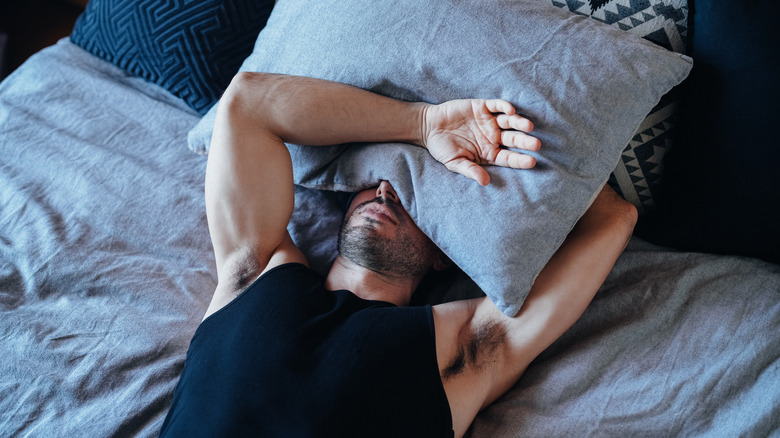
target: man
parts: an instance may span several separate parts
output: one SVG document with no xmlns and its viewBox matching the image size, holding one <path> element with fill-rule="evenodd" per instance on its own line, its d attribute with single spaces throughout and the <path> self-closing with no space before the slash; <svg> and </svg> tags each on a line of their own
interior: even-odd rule
<svg viewBox="0 0 780 438">
<path fill-rule="evenodd" d="M 340 253 L 325 280 L 306 268 L 306 260 L 286 231 L 294 203 L 291 159 L 283 142 L 313 146 L 368 141 L 403 141 L 422 146 L 450 169 L 485 185 L 490 181 L 483 164 L 529 169 L 536 165 L 532 157 L 510 149 L 539 150 L 540 142 L 529 135 L 534 126 L 503 100 L 457 100 L 438 105 L 401 102 L 340 84 L 313 79 L 241 72 L 220 101 L 206 175 L 207 216 L 217 264 L 218 285 L 205 318 L 194 336 L 162 435 L 175 436 L 463 436 L 477 413 L 513 386 L 531 361 L 579 318 L 623 250 L 636 221 L 636 210 L 606 187 L 538 277 L 519 314 L 508 318 L 486 298 L 420 307 L 405 307 L 425 272 L 445 266 L 443 254 L 414 224 L 388 181 L 358 194 L 348 209 L 339 240 Z"/>
</svg>

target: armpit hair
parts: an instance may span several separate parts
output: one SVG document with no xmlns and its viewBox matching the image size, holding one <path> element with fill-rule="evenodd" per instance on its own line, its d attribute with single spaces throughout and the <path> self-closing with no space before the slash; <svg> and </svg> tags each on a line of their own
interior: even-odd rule
<svg viewBox="0 0 780 438">
<path fill-rule="evenodd" d="M 242 291 L 252 283 L 257 277 L 262 269 L 255 253 L 251 251 L 246 250 L 234 258 L 231 262 L 229 283 L 236 292 Z"/>
<path fill-rule="evenodd" d="M 477 323 L 477 324 L 459 345 L 457 353 L 451 362 L 442 372 L 442 378 L 445 380 L 456 376 L 468 370 L 477 371 L 481 371 L 487 364 L 492 362 L 496 354 L 500 354 L 500 351 L 505 343 L 507 334 L 506 329 L 502 324 L 492 320 Z"/>
</svg>

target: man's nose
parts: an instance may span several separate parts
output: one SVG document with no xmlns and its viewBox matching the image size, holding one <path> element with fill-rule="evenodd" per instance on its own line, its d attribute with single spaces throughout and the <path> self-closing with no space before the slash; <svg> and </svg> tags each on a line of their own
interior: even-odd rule
<svg viewBox="0 0 780 438">
<path fill-rule="evenodd" d="M 400 202 L 399 198 L 397 194 L 389 182 L 384 180 L 380 182 L 380 183 L 377 189 L 376 196 L 396 203 Z"/>
</svg>

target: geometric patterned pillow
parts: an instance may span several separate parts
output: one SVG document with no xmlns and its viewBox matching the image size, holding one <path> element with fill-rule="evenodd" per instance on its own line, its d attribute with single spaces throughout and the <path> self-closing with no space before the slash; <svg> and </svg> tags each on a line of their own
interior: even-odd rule
<svg viewBox="0 0 780 438">
<path fill-rule="evenodd" d="M 609 184 L 627 200 L 635 205 L 641 213 L 652 211 L 662 175 L 664 155 L 673 147 L 671 137 L 674 129 L 676 102 L 675 89 L 662 98 L 658 105 L 648 114 L 623 152 L 621 162 L 610 177 Z M 674 52 L 683 53 L 687 52 L 688 8 L 687 0 L 543 0 L 561 8 L 565 8 L 574 13 L 587 16 L 644 38 Z"/>
<path fill-rule="evenodd" d="M 161 86 L 182 99 L 197 112 L 204 114 L 218 99 L 240 67 L 241 63 L 251 52 L 257 36 L 264 26 L 273 7 L 275 0 L 91 0 L 77 21 L 71 36 L 71 41 L 93 54 L 116 65 L 124 70 Z"/>
</svg>

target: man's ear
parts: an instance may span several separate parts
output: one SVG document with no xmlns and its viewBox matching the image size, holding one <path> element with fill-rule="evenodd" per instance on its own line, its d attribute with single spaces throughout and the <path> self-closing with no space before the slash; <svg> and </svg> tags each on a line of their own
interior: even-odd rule
<svg viewBox="0 0 780 438">
<path fill-rule="evenodd" d="M 442 251 L 438 249 L 437 254 L 434 260 L 432 267 L 435 271 L 443 271 L 451 267 L 453 263 L 449 257 Z"/>
</svg>

